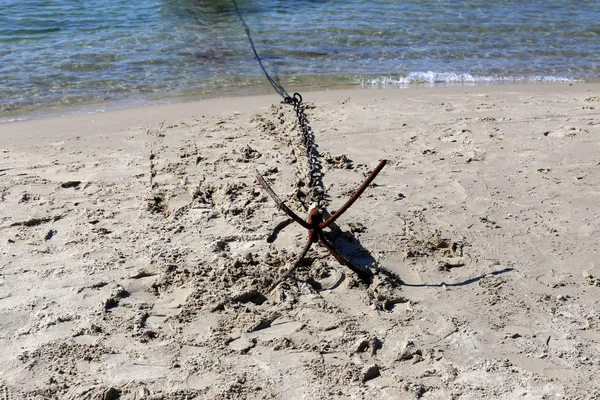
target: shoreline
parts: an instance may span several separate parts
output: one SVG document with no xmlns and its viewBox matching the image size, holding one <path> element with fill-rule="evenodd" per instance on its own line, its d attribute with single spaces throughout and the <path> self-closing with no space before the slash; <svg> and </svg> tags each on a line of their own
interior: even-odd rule
<svg viewBox="0 0 600 400">
<path fill-rule="evenodd" d="M 76 106 L 60 105 L 42 105 L 26 112 L 0 117 L 0 125 L 43 119 L 60 118 L 81 115 L 92 115 L 124 110 L 175 104 L 185 104 L 220 98 L 250 98 L 258 96 L 267 96 L 274 93 L 269 85 L 264 87 L 246 88 L 246 90 L 221 93 L 209 93 L 198 95 L 186 95 L 161 97 L 157 99 L 145 98 L 135 98 L 95 103 L 87 103 Z M 447 88 L 460 88 L 520 86 L 592 85 L 600 83 L 595 81 L 585 82 L 528 82 L 516 83 L 512 82 L 442 83 L 430 83 L 399 85 L 395 84 L 361 84 L 324 87 L 303 86 L 297 87 L 291 92 L 310 93 L 317 93 L 325 91 L 368 90 L 413 90 Z"/>
<path fill-rule="evenodd" d="M 306 241 L 306 230 L 295 223 L 280 229 L 286 218 L 255 180 L 256 168 L 283 201 L 303 218 L 307 213 L 306 162 L 292 107 L 280 103 L 279 95 L 231 97 L 19 122 L 0 126 L 0 392 L 11 398 L 118 399 L 331 398 L 379 399 L 384 398 L 538 399 L 589 398 L 600 397 L 600 323 L 597 310 L 600 287 L 597 240 L 600 235 L 600 84 L 544 84 L 304 92 L 306 111 L 322 160 L 325 187 L 332 200 L 324 211 L 337 211 L 382 158 L 389 161 L 365 193 L 325 234 L 337 250 L 373 277 L 367 284 L 335 259 L 317 243 L 292 275 L 271 292 L 264 290 L 294 263 Z M 402 285 L 388 278 L 384 268 L 401 277 Z"/>
<path fill-rule="evenodd" d="M 29 127 L 46 126 L 47 122 L 51 122 L 49 126 L 51 131 L 55 122 L 63 129 L 69 126 L 71 121 L 106 124 L 110 126 L 117 126 L 119 122 L 111 124 L 110 119 L 114 116 L 120 121 L 129 120 L 134 124 L 157 124 L 162 121 L 160 113 L 164 112 L 170 119 L 181 118 L 197 113 L 196 108 L 201 108 L 206 104 L 208 108 L 219 107 L 236 107 L 246 109 L 245 100 L 252 99 L 252 104 L 258 104 L 262 107 L 281 103 L 281 98 L 276 94 L 270 92 L 266 94 L 255 94 L 234 96 L 214 97 L 178 102 L 173 102 L 112 109 L 105 111 L 80 113 L 76 112 L 64 115 L 49 114 L 36 118 L 0 123 L 0 136 L 13 129 L 20 132 L 30 131 Z M 556 90 L 562 91 L 583 89 L 593 91 L 600 87 L 600 83 L 544 83 L 542 84 L 503 84 L 464 86 L 425 86 L 396 89 L 382 88 L 320 89 L 300 91 L 304 98 L 304 102 L 333 101 L 336 97 L 346 97 L 354 95 L 368 97 L 378 97 L 372 93 L 383 95 L 393 100 L 408 98 L 417 93 L 424 93 L 432 95 L 459 92 L 503 92 L 501 91 L 551 93 Z"/>
</svg>

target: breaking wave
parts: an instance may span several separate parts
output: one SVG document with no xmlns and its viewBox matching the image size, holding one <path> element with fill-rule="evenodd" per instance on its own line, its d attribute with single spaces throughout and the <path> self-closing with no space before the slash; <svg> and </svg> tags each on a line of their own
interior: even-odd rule
<svg viewBox="0 0 600 400">
<path fill-rule="evenodd" d="M 469 73 L 437 72 L 428 71 L 426 72 L 411 72 L 404 76 L 394 76 L 358 77 L 358 83 L 364 87 L 409 86 L 407 85 L 428 84 L 434 85 L 441 84 L 470 84 L 475 85 L 486 84 L 509 83 L 567 83 L 582 82 L 581 80 L 567 77 L 538 75 L 508 76 L 497 75 L 487 76 L 473 75 Z"/>
</svg>

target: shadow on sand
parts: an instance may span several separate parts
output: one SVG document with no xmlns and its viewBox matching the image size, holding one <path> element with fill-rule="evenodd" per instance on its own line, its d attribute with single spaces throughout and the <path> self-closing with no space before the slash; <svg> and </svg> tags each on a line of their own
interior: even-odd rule
<svg viewBox="0 0 600 400">
<path fill-rule="evenodd" d="M 371 254 L 351 232 L 343 232 L 336 223 L 330 225 L 331 232 L 326 232 L 325 234 L 331 242 L 342 255 L 347 258 L 357 267 L 366 272 L 372 267 L 378 271 L 386 275 L 395 283 L 399 286 L 414 287 L 460 287 L 476 283 L 488 276 L 492 276 L 504 274 L 515 270 L 509 267 L 504 269 L 483 274 L 463 281 L 451 283 L 443 281 L 439 283 L 408 283 L 402 280 L 400 276 L 386 268 L 378 266 L 375 259 Z M 275 241 L 279 233 L 286 227 L 294 222 L 292 219 L 285 219 L 274 228 L 271 234 L 266 240 L 270 243 Z M 328 289 L 333 289 L 341 284 L 341 279 L 333 286 Z M 330 214 L 324 211 L 324 217 L 327 218 Z"/>
</svg>

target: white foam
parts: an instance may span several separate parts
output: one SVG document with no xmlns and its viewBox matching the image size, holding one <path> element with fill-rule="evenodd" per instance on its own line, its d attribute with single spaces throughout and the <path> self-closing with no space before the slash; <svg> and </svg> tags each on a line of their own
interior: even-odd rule
<svg viewBox="0 0 600 400">
<path fill-rule="evenodd" d="M 468 73 L 440 72 L 429 71 L 425 72 L 412 72 L 404 76 L 393 77 L 391 76 L 383 76 L 371 78 L 361 77 L 358 78 L 358 83 L 364 87 L 405 86 L 419 84 L 473 84 L 514 83 L 569 83 L 582 81 L 572 78 L 567 78 L 563 77 L 534 75 L 530 76 L 504 76 L 500 75 L 484 76 L 473 75 Z"/>
</svg>

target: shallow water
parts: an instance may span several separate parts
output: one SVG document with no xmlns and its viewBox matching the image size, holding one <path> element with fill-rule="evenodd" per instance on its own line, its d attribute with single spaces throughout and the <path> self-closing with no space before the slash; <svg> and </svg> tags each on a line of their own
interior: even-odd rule
<svg viewBox="0 0 600 400">
<path fill-rule="evenodd" d="M 419 1 L 375 0 L 365 1 L 307 0 L 239 0 L 240 7 L 267 67 L 290 92 L 299 86 L 331 87 L 352 85 L 398 87 L 414 84 L 475 84 L 505 82 L 526 82 L 587 81 L 600 79 L 600 1 L 539 0 L 509 1 Z M 30 114 L 43 109 L 49 110 L 108 102 L 140 104 L 178 97 L 268 91 L 269 87 L 252 55 L 246 36 L 229 0 L 116 0 L 100 3 L 59 0 L 39 2 L 0 0 L 0 118 Z"/>
</svg>

